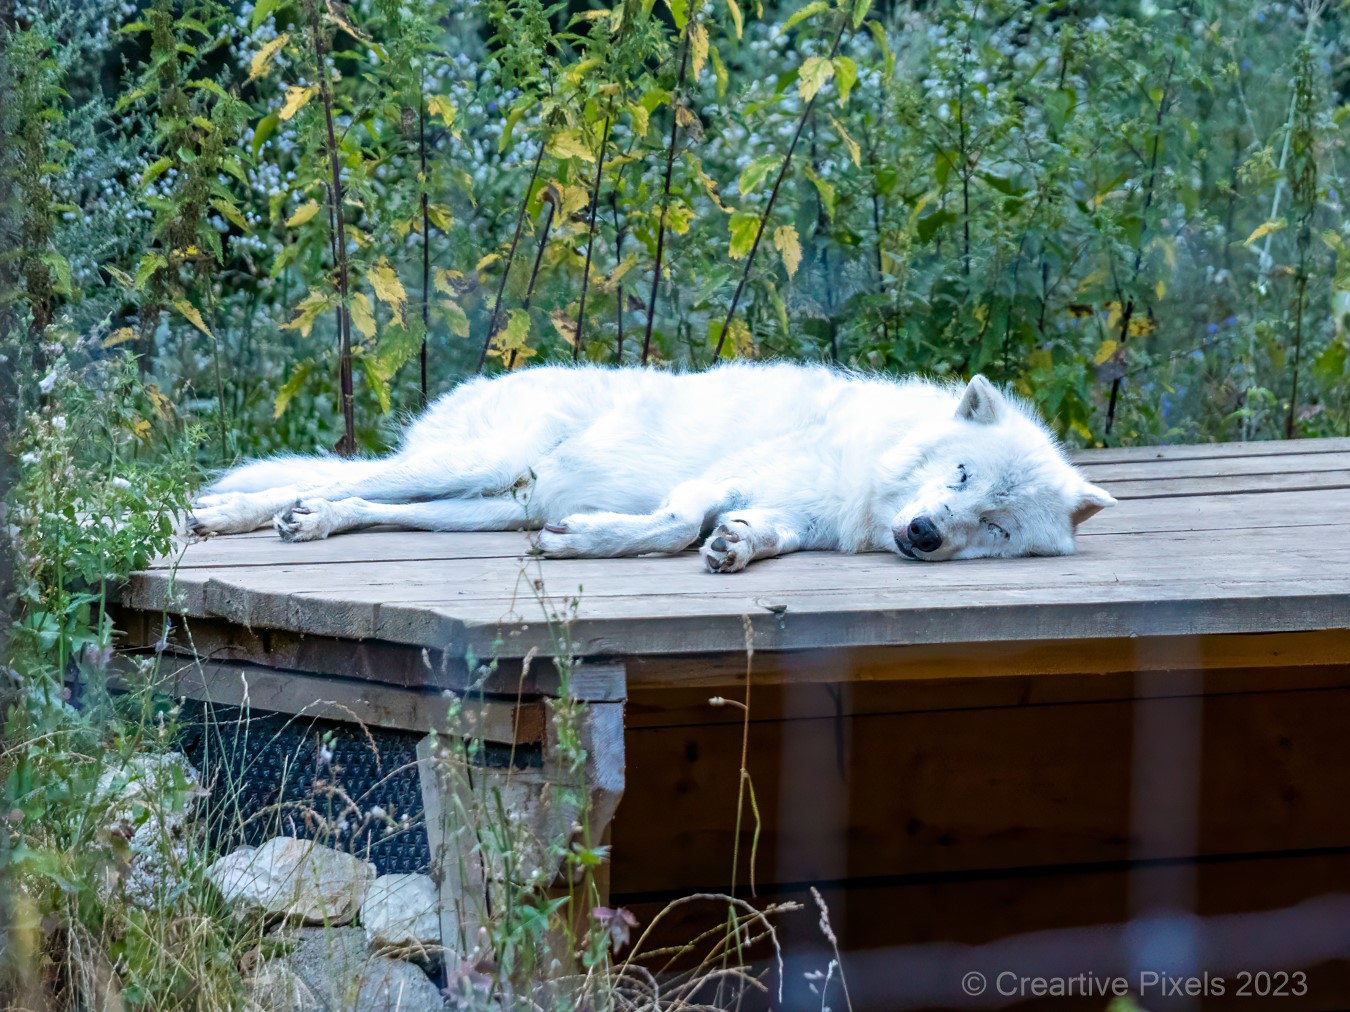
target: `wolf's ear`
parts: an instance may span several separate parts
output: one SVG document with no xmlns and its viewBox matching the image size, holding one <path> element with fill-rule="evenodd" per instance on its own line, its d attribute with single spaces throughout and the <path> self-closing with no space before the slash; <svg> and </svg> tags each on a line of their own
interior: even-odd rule
<svg viewBox="0 0 1350 1012">
<path fill-rule="evenodd" d="M 1107 507 L 1117 504 L 1117 500 L 1104 490 L 1099 487 L 1089 483 L 1084 483 L 1079 493 L 1078 499 L 1072 510 L 1071 517 L 1071 523 L 1075 528 L 1080 524 Z"/>
<path fill-rule="evenodd" d="M 985 424 L 993 424 L 999 420 L 1007 408 L 1003 395 L 986 379 L 977 373 L 970 381 L 964 392 L 956 412 L 956 419 Z"/>
</svg>

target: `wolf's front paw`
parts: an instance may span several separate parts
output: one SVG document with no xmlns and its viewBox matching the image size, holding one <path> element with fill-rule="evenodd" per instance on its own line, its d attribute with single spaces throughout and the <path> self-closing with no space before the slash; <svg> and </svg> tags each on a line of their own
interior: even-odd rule
<svg viewBox="0 0 1350 1012">
<path fill-rule="evenodd" d="M 548 523 L 536 534 L 534 541 L 536 547 L 548 558 L 576 558 L 584 554 L 585 536 L 577 537 L 579 532 L 566 521 Z"/>
<path fill-rule="evenodd" d="M 720 523 L 702 547 L 700 553 L 710 571 L 714 573 L 731 573 L 744 570 L 752 559 L 751 531 L 748 525 L 738 520 L 729 520 Z"/>
<path fill-rule="evenodd" d="M 298 499 L 291 507 L 273 517 L 273 525 L 284 542 L 298 542 L 320 540 L 328 537 L 338 527 L 335 505 L 328 500 L 318 498 Z"/>
<path fill-rule="evenodd" d="M 202 537 L 217 535 L 246 533 L 256 529 L 261 523 L 255 511 L 243 497 L 236 494 L 206 497 L 196 501 L 188 517 L 187 526 L 190 533 Z"/>
</svg>

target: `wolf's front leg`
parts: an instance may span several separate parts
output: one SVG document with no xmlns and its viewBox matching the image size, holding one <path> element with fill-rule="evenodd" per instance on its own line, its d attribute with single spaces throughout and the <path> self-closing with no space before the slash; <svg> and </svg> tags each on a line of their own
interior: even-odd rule
<svg viewBox="0 0 1350 1012">
<path fill-rule="evenodd" d="M 789 553 L 808 547 L 810 525 L 804 518 L 785 511 L 769 509 L 743 509 L 721 515 L 712 533 L 699 552 L 712 573 L 731 573 L 741 571 L 752 561 Z"/>
</svg>

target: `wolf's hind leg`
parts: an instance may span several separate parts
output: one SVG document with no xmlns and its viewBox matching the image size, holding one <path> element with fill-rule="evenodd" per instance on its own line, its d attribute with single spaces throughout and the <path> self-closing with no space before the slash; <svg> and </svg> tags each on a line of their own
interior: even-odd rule
<svg viewBox="0 0 1350 1012">
<path fill-rule="evenodd" d="M 291 542 L 323 539 L 330 535 L 368 526 L 384 524 L 415 530 L 468 532 L 520 530 L 529 523 L 524 504 L 508 497 L 451 499 L 412 503 L 376 503 L 355 497 L 338 500 L 319 498 L 303 498 L 277 515 L 272 522 L 282 539 Z"/>
<path fill-rule="evenodd" d="M 716 526 L 699 551 L 710 572 L 729 573 L 741 571 L 752 561 L 789 553 L 810 547 L 810 525 L 800 517 L 784 511 L 768 509 L 743 509 L 724 514 L 718 518 Z"/>
<path fill-rule="evenodd" d="M 696 480 L 678 485 L 661 508 L 651 514 L 624 514 L 605 512 L 571 515 L 556 523 L 546 524 L 538 538 L 539 546 L 547 556 L 562 558 L 573 557 L 600 558 L 638 555 L 657 552 L 672 553 L 683 550 L 695 541 L 710 519 L 735 502 L 736 494 L 730 484 Z"/>
</svg>

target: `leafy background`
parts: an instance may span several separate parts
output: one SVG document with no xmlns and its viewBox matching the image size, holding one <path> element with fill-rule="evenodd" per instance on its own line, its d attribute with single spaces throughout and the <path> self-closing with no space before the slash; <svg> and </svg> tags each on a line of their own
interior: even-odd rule
<svg viewBox="0 0 1350 1012">
<path fill-rule="evenodd" d="M 1341 7 L 1314 2 L 1072 3 L 986 2 L 798 4 L 629 0 L 611 7 L 515 0 L 427 5 L 386 0 L 100 2 L 21 5 L 9 20 L 19 131 L 16 307 L 34 336 L 13 354 L 41 377 L 68 348 L 95 356 L 131 351 L 164 397 L 163 410 L 206 426 L 205 464 L 288 447 L 334 447 L 342 438 L 342 331 L 349 334 L 357 447 L 379 449 L 424 395 L 434 396 L 480 364 L 491 370 L 570 358 L 601 362 L 709 365 L 726 325 L 723 355 L 829 360 L 854 367 L 959 376 L 980 370 L 1034 399 L 1068 441 L 1089 444 L 1340 434 L 1350 431 L 1345 323 L 1350 273 L 1340 187 L 1350 73 Z M 340 249 L 330 205 L 335 169 L 342 192 Z"/>
</svg>

